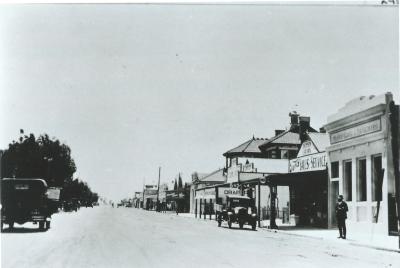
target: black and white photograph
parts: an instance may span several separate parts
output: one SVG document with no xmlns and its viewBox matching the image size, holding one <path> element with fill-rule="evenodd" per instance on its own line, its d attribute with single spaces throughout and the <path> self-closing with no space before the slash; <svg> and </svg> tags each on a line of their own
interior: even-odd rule
<svg viewBox="0 0 400 268">
<path fill-rule="evenodd" d="M 236 267 L 379 268 L 400 267 L 400 157 L 399 0 L 339 1 L 253 0 L 191 1 L 39 1 L 7 0 L 0 3 L 0 181 L 1 213 L 0 256 L 2 268 L 181 268 Z"/>
</svg>

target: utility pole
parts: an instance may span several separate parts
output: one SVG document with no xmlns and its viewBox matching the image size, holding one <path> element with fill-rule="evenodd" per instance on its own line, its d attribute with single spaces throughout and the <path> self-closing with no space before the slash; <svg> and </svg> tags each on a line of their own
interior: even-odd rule
<svg viewBox="0 0 400 268">
<path fill-rule="evenodd" d="M 157 194 L 157 198 L 156 207 L 157 205 L 156 211 L 159 212 L 159 193 L 160 185 L 160 181 L 161 167 L 159 167 L 159 172 L 158 181 Z"/>
<path fill-rule="evenodd" d="M 145 201 L 144 197 L 145 191 L 145 180 L 143 177 L 143 187 L 142 194 L 143 198 L 142 205 L 142 209 L 146 209 L 144 208 L 145 206 Z"/>
<path fill-rule="evenodd" d="M 176 213 L 178 216 L 179 210 L 179 202 L 180 204 L 179 199 L 179 185 L 180 171 L 178 174 L 177 192 L 177 196 L 176 207 Z"/>
</svg>

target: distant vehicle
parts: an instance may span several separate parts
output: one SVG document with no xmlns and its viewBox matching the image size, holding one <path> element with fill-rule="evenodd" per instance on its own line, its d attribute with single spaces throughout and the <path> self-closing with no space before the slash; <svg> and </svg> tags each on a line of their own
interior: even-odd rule
<svg viewBox="0 0 400 268">
<path fill-rule="evenodd" d="M 257 218 L 255 207 L 251 207 L 251 200 L 249 197 L 241 196 L 229 196 L 228 194 L 226 201 L 226 206 L 219 211 L 217 211 L 218 226 L 220 227 L 223 221 L 225 221 L 228 223 L 228 227 L 231 228 L 233 223 L 238 223 L 241 230 L 245 224 L 250 225 L 254 231 L 256 230 Z"/>
<path fill-rule="evenodd" d="M 53 211 L 49 206 L 49 200 L 46 195 L 47 191 L 47 185 L 45 181 L 41 179 L 6 179 L 1 180 L 1 202 L 2 206 L 1 211 L 1 230 L 3 230 L 3 223 L 8 224 L 9 229 L 13 229 L 14 223 L 23 224 L 27 222 L 39 223 L 39 229 L 43 230 L 50 228 L 50 218 Z"/>
<path fill-rule="evenodd" d="M 66 212 L 70 212 L 74 211 L 76 212 L 80 207 L 80 200 L 79 202 L 78 198 L 72 198 L 69 200 L 64 201 L 63 206 L 63 210 Z"/>
</svg>

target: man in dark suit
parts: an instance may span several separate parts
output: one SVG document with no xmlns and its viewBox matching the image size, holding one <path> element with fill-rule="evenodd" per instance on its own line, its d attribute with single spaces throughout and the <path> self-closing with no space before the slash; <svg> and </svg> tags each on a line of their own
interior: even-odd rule
<svg viewBox="0 0 400 268">
<path fill-rule="evenodd" d="M 345 201 L 343 201 L 343 195 L 339 195 L 338 197 L 338 201 L 336 204 L 335 210 L 336 214 L 337 222 L 340 236 L 338 238 L 346 239 L 346 224 L 345 222 L 347 218 L 347 215 L 348 207 Z"/>
</svg>

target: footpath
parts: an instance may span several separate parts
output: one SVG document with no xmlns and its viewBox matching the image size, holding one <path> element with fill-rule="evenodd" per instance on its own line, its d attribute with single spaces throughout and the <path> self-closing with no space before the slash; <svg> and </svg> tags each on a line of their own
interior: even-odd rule
<svg viewBox="0 0 400 268">
<path fill-rule="evenodd" d="M 346 243 L 351 245 L 364 247 L 400 253 L 399 244 L 399 236 L 384 236 L 371 233 L 369 234 L 359 233 L 355 230 L 347 230 L 347 239 L 345 240 L 337 238 L 339 234 L 337 229 L 328 229 L 305 227 L 298 227 L 287 224 L 283 224 L 277 220 L 278 229 L 269 229 L 269 220 L 261 221 L 261 227 L 257 230 L 279 233 L 289 235 L 312 238 L 329 241 L 336 241 L 342 243 Z M 195 214 L 187 213 L 181 213 L 177 216 L 196 219 Z M 201 220 L 210 221 L 209 215 L 207 215 L 205 220 L 202 215 Z M 215 217 L 213 214 L 211 221 L 215 221 Z M 201 219 L 198 216 L 197 219 Z"/>
</svg>

